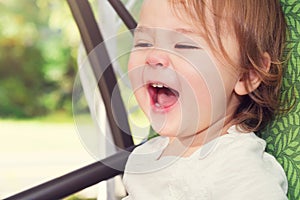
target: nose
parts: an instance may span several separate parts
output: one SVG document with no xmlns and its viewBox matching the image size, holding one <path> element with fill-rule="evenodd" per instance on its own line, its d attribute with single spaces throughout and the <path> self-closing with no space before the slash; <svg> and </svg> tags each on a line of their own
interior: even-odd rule
<svg viewBox="0 0 300 200">
<path fill-rule="evenodd" d="M 165 52 L 159 51 L 154 50 L 147 55 L 146 60 L 146 64 L 151 66 L 154 67 L 168 67 L 170 65 L 170 61 L 169 57 Z"/>
</svg>

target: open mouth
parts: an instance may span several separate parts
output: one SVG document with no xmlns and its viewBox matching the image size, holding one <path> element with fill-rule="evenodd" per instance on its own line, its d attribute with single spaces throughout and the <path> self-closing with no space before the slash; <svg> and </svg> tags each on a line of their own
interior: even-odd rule
<svg viewBox="0 0 300 200">
<path fill-rule="evenodd" d="M 149 83 L 148 86 L 148 92 L 149 92 L 152 103 L 156 108 L 160 109 L 164 109 L 172 107 L 178 100 L 179 96 L 179 92 L 163 84 L 159 83 Z"/>
</svg>

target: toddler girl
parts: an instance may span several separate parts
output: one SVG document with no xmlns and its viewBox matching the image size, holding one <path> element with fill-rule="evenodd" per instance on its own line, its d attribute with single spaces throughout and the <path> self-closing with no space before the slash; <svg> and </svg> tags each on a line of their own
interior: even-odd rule
<svg viewBox="0 0 300 200">
<path fill-rule="evenodd" d="M 137 101 L 149 119 L 153 129 L 161 135 L 136 148 L 129 158 L 125 169 L 124 182 L 128 195 L 125 200 L 134 199 L 142 200 L 149 199 L 220 199 L 225 200 L 286 199 L 287 181 L 283 170 L 274 158 L 265 151 L 265 142 L 253 133 L 263 127 L 272 117 L 278 108 L 278 95 L 281 82 L 282 68 L 280 61 L 285 39 L 285 21 L 278 0 L 145 0 L 142 7 L 139 23 L 135 31 L 133 48 L 128 65 L 129 76 Z"/>
</svg>

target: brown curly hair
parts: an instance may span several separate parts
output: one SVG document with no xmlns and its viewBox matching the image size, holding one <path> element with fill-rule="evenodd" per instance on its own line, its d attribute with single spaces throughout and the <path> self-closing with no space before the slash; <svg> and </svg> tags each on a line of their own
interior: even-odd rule
<svg viewBox="0 0 300 200">
<path fill-rule="evenodd" d="M 180 16 L 180 11 L 184 10 L 190 18 L 185 20 L 189 23 L 199 27 L 204 30 L 205 34 L 204 36 L 211 48 L 221 55 L 231 63 L 233 63 L 223 46 L 221 35 L 225 33 L 228 29 L 233 32 L 239 45 L 240 61 L 238 69 L 241 69 L 241 74 L 247 84 L 250 82 L 250 71 L 255 72 L 261 81 L 260 87 L 251 92 L 248 87 L 249 94 L 241 96 L 241 103 L 238 107 L 234 116 L 235 122 L 245 132 L 259 130 L 269 121 L 280 108 L 279 96 L 282 79 L 282 63 L 281 61 L 286 38 L 286 24 L 279 0 L 169 0 L 176 14 Z M 263 61 L 263 55 L 266 51 L 269 55 L 271 59 L 270 71 L 266 71 Z M 212 22 L 207 22 L 207 12 L 210 12 L 213 19 Z M 212 24 L 214 28 L 212 32 L 210 28 Z"/>
</svg>

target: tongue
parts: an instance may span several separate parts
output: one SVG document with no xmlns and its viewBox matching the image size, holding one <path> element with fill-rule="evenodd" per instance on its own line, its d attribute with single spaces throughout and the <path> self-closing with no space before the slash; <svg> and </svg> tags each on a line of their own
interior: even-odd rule
<svg viewBox="0 0 300 200">
<path fill-rule="evenodd" d="M 157 102 L 158 102 L 160 106 L 165 107 L 169 107 L 173 105 L 177 102 L 177 97 L 171 90 L 166 88 L 161 88 L 163 89 L 159 89 L 157 95 Z"/>
</svg>

